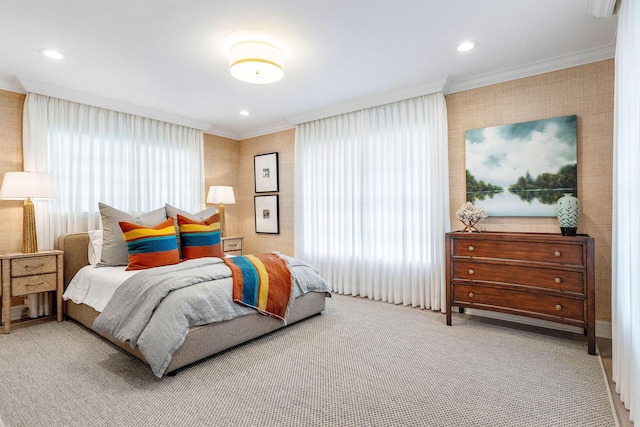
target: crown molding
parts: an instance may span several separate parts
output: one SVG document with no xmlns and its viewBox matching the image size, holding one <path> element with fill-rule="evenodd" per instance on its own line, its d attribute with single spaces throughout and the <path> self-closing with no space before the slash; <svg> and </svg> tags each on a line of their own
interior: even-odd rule
<svg viewBox="0 0 640 427">
<path fill-rule="evenodd" d="M 589 0 L 589 14 L 596 17 L 603 18 L 608 18 L 612 16 L 615 12 L 616 0 Z"/>
<path fill-rule="evenodd" d="M 222 128 L 215 126 L 211 126 L 203 131 L 205 132 L 205 133 L 226 138 L 238 141 L 240 139 L 239 134 L 229 131 L 228 129 Z"/>
<path fill-rule="evenodd" d="M 16 77 L 0 76 L 0 89 L 16 93 L 25 94 L 26 90 L 21 83 Z"/>
<path fill-rule="evenodd" d="M 282 123 L 274 124 L 269 126 L 263 127 L 253 131 L 240 134 L 238 140 L 244 140 L 283 131 L 293 129 L 295 126 L 288 122 L 284 122 Z"/>
<path fill-rule="evenodd" d="M 615 40 L 609 45 L 599 48 L 587 50 L 573 54 L 557 57 L 547 60 L 534 62 L 520 66 L 505 69 L 495 73 L 490 73 L 458 81 L 449 81 L 447 93 L 454 93 L 505 82 L 518 79 L 537 75 L 586 64 L 614 58 L 615 54 Z"/>
<path fill-rule="evenodd" d="M 424 83 L 408 86 L 374 95 L 351 100 L 341 103 L 291 116 L 286 118 L 288 122 L 294 125 L 337 115 L 374 107 L 415 97 L 442 91 L 448 80 L 444 78 L 433 82 Z"/>
<path fill-rule="evenodd" d="M 18 80 L 26 90 L 26 91 L 84 104 L 148 118 L 192 128 L 198 129 L 203 131 L 211 127 L 210 123 L 173 114 L 138 105 L 86 93 L 78 91 L 44 83 L 23 79 L 18 76 Z"/>
</svg>

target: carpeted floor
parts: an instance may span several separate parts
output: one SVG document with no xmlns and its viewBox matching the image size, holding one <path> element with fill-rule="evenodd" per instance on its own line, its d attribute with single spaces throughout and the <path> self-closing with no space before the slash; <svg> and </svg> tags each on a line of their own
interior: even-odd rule
<svg viewBox="0 0 640 427">
<path fill-rule="evenodd" d="M 30 426 L 539 426 L 615 426 L 599 358 L 587 355 L 585 338 L 578 335 L 567 338 L 510 329 L 462 317 L 454 318 L 454 326 L 447 328 L 442 314 L 334 294 L 324 313 L 193 365 L 173 377 L 155 378 L 147 366 L 72 321 L 46 323 L 0 336 L 0 418 L 7 427 Z"/>
</svg>

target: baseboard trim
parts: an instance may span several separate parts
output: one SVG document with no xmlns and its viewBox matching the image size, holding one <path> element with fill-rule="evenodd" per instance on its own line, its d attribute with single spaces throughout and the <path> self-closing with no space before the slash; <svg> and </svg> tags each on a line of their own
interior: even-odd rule
<svg viewBox="0 0 640 427">
<path fill-rule="evenodd" d="M 583 334 L 582 328 L 548 321 L 534 318 L 484 310 L 468 308 L 464 312 L 469 314 L 474 315 L 508 321 L 532 326 L 543 327 L 558 330 Z M 611 339 L 612 335 L 611 322 L 596 320 L 596 336 L 599 337 Z"/>
</svg>

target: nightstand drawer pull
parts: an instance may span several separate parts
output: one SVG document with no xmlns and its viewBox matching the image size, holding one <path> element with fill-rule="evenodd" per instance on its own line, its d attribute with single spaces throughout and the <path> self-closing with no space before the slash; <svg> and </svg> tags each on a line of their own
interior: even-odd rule
<svg viewBox="0 0 640 427">
<path fill-rule="evenodd" d="M 476 272 L 472 269 L 469 269 L 468 272 L 469 275 L 472 275 Z"/>
<path fill-rule="evenodd" d="M 562 282 L 562 278 L 558 277 L 557 276 L 554 280 L 554 281 L 556 284 L 560 284 Z"/>
<path fill-rule="evenodd" d="M 468 250 L 471 252 L 475 250 L 473 249 L 475 249 L 473 245 L 469 245 L 468 248 Z"/>
<path fill-rule="evenodd" d="M 563 254 L 559 251 L 554 251 L 554 253 L 553 253 L 555 257 L 559 257 Z"/>
<path fill-rule="evenodd" d="M 468 296 L 471 298 L 475 297 L 474 296 L 474 293 L 473 292 L 469 292 Z"/>
<path fill-rule="evenodd" d="M 41 263 L 37 265 L 27 265 L 29 264 L 24 265 L 24 268 L 28 270 L 37 269 L 39 269 L 43 267 L 44 265 L 45 264 Z"/>
<path fill-rule="evenodd" d="M 561 304 L 557 304 L 556 303 L 555 308 L 557 311 L 561 311 L 563 307 L 562 306 Z"/>
<path fill-rule="evenodd" d="M 238 245 L 237 243 L 228 243 L 227 246 L 231 248 L 235 248 L 239 246 Z"/>
<path fill-rule="evenodd" d="M 39 287 L 44 285 L 46 283 L 41 281 L 42 282 L 34 283 L 29 283 L 24 286 L 28 287 Z"/>
</svg>

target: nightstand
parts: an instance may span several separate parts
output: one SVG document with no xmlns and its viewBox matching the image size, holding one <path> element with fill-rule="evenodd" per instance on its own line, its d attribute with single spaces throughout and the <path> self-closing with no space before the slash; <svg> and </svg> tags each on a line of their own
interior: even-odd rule
<svg viewBox="0 0 640 427">
<path fill-rule="evenodd" d="M 57 319 L 60 323 L 63 317 L 62 304 L 63 282 L 63 251 L 56 250 L 31 253 L 21 253 L 0 255 L 0 260 L 2 291 L 2 310 L 3 332 L 9 334 L 11 323 L 11 297 L 26 295 L 49 291 L 54 291 L 56 296 L 56 309 Z"/>
<path fill-rule="evenodd" d="M 235 255 L 243 255 L 243 237 L 225 237 L 221 238 L 222 244 L 222 249 L 226 254 Z"/>
</svg>

